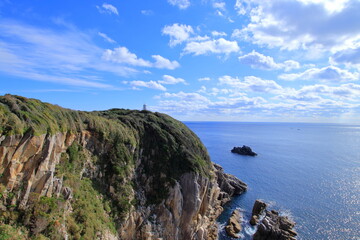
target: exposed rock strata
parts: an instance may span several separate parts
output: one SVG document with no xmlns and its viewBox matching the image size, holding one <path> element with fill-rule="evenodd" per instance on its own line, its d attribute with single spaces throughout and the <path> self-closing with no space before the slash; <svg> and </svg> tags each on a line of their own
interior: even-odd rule
<svg viewBox="0 0 360 240">
<path fill-rule="evenodd" d="M 170 189 L 168 198 L 155 206 L 141 206 L 131 211 L 118 230 L 121 239 L 155 239 L 159 238 L 166 239 L 217 239 L 216 219 L 222 211 L 222 205 L 228 201 L 231 196 L 239 194 L 246 190 L 246 185 L 232 175 L 224 173 L 222 168 L 215 164 L 213 171 L 213 180 L 195 173 L 186 173 Z M 43 196 L 63 195 L 64 199 L 71 200 L 72 190 L 68 187 L 62 185 L 62 179 L 57 178 L 55 172 L 56 166 L 59 162 L 61 154 L 75 141 L 79 141 L 83 146 L 92 145 L 92 136 L 87 131 L 76 136 L 59 133 L 52 136 L 43 135 L 39 136 L 11 136 L 3 138 L 0 147 L 0 162 L 4 169 L 2 179 L 7 191 L 16 193 L 10 201 L 14 203 L 19 203 L 20 208 L 26 208 L 31 193 L 36 193 Z M 96 169 L 83 169 L 88 175 L 99 176 L 100 172 L 96 173 Z M 140 195 L 140 201 L 146 202 L 145 196 Z M 108 233 L 108 239 L 115 237 Z M 39 232 L 44 229 L 37 228 Z"/>
</svg>

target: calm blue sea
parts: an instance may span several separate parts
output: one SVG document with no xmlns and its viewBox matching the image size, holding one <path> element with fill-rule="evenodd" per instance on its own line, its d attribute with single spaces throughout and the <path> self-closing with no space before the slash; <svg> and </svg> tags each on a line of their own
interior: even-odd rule
<svg viewBox="0 0 360 240">
<path fill-rule="evenodd" d="M 251 235 L 257 230 L 247 225 L 255 199 L 262 199 L 271 204 L 270 209 L 280 210 L 280 212 L 293 218 L 297 223 L 296 230 L 299 234 L 298 239 L 330 239 L 339 240 L 360 239 L 360 125 L 311 124 L 297 123 L 241 123 L 219 122 L 184 122 L 187 126 L 197 134 L 207 148 L 213 162 L 222 165 L 225 171 L 236 176 L 248 184 L 248 191 L 235 199 L 227 205 L 225 210 L 218 220 L 221 224 L 225 223 L 232 211 L 237 207 L 243 211 L 244 219 L 242 235 L 242 239 L 251 239 Z M 247 145 L 258 153 L 257 157 L 242 156 L 229 152 L 233 147 Z M 220 239 L 230 239 L 221 232 Z"/>
</svg>

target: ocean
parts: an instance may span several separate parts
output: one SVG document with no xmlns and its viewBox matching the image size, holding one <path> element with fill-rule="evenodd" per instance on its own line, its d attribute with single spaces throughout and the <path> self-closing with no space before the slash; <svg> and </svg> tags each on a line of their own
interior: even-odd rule
<svg viewBox="0 0 360 240">
<path fill-rule="evenodd" d="M 218 219 L 220 226 L 224 225 L 234 209 L 240 209 L 243 214 L 243 230 L 241 234 L 241 239 L 251 239 L 256 229 L 248 224 L 251 214 L 252 207 L 256 199 L 261 199 L 270 204 L 269 209 L 279 210 L 281 214 L 291 217 L 296 223 L 295 229 L 298 233 L 298 239 L 328 239 L 341 240 L 360 239 L 360 125 L 316 124 L 294 123 L 250 123 L 228 122 L 184 122 L 188 127 L 197 134 L 207 148 L 212 161 L 221 165 L 227 173 L 233 174 L 249 185 L 247 192 L 234 198 L 231 202 L 226 205 L 223 213 Z M 241 156 L 230 152 L 233 146 L 249 145 L 255 153 L 259 153 L 257 157 Z M 220 233 L 220 239 L 230 239 L 222 229 Z"/>
</svg>

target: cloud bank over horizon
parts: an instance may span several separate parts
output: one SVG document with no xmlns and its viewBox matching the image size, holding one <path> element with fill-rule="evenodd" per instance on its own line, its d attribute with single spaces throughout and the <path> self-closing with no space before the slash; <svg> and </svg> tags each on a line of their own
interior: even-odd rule
<svg viewBox="0 0 360 240">
<path fill-rule="evenodd" d="M 271 1 L 249 0 L 235 0 L 231 2 L 208 0 L 164 0 L 148 5 L 138 6 L 132 2 L 101 2 L 95 5 L 81 0 L 73 4 L 57 1 L 41 4 L 24 1 L 7 1 L 0 4 L 0 76 L 4 79 L 1 94 L 11 93 L 38 98 L 71 108 L 89 110 L 117 107 L 138 108 L 145 102 L 150 110 L 164 112 L 182 120 L 257 121 L 292 121 L 360 123 L 360 24 L 353 24 L 360 21 L 360 2 L 356 0 L 277 0 Z"/>
</svg>

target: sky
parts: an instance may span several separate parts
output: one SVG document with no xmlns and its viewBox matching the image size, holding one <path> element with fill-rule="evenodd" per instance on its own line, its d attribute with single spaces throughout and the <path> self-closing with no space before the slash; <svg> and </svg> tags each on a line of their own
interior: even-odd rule
<svg viewBox="0 0 360 240">
<path fill-rule="evenodd" d="M 91 111 L 114 108 L 141 109 L 144 103 L 150 111 L 162 112 L 184 121 L 309 122 L 360 123 L 360 0 L 354 0 L 190 0 L 85 0 L 55 0 L 49 1 L 31 0 L 0 0 L 0 96 L 9 93 L 37 99 L 71 109 Z"/>
</svg>

